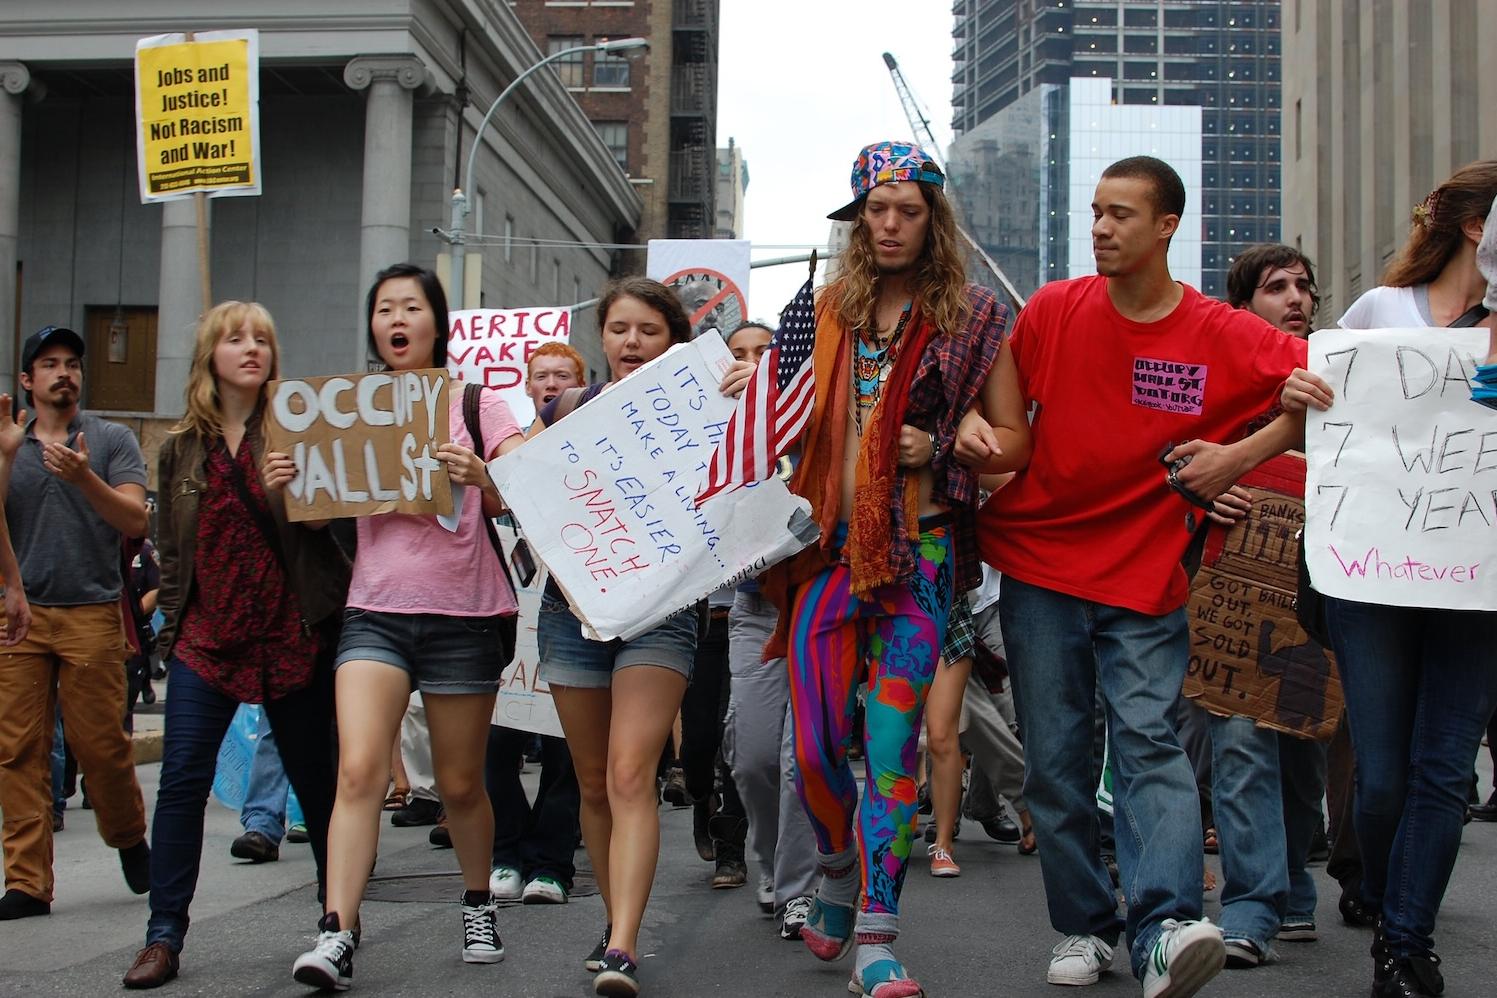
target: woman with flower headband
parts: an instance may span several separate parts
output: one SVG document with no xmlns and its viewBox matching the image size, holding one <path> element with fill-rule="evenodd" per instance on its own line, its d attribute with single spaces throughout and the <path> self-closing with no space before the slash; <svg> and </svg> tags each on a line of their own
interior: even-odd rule
<svg viewBox="0 0 1497 998">
<path fill-rule="evenodd" d="M 1497 698 L 1497 660 L 1488 651 L 1497 643 L 1497 612 L 1392 606 L 1327 597 L 1327 617 L 1346 702 L 1356 764 L 1355 831 L 1363 856 L 1362 898 L 1381 916 L 1373 946 L 1373 996 L 1440 995 L 1444 989 L 1433 940 L 1436 916 L 1457 857 L 1474 759 Z M 1383 275 L 1382 284 L 1360 297 L 1338 321 L 1346 329 L 1470 326 L 1490 321 L 1482 304 L 1489 284 L 1477 265 L 1477 251 L 1497 190 L 1497 160 L 1482 160 L 1462 168 L 1415 207 L 1410 237 Z M 1329 409 L 1335 396 L 1325 380 L 1302 369 L 1288 379 L 1281 399 L 1287 409 Z"/>
</svg>

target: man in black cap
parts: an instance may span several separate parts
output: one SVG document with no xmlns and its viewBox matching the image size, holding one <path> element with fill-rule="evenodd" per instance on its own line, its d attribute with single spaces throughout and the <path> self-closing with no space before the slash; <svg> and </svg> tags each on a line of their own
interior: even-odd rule
<svg viewBox="0 0 1497 998">
<path fill-rule="evenodd" d="M 85 774 L 102 839 L 119 851 L 127 885 L 136 894 L 149 888 L 149 853 L 142 797 L 134 770 L 132 745 L 121 724 L 126 703 L 125 646 L 121 605 L 121 538 L 144 536 L 148 523 L 145 501 L 146 470 L 139 445 L 129 430 L 80 411 L 84 341 L 71 329 L 49 326 L 28 338 L 23 349 L 20 382 L 36 412 L 35 418 L 13 417 L 8 403 L 0 415 L 0 491 L 33 617 L 28 636 L 0 653 L 0 786 L 6 891 L 0 902 L 0 920 L 48 914 L 53 891 L 50 756 L 55 714 L 60 705 L 67 738 Z"/>
</svg>

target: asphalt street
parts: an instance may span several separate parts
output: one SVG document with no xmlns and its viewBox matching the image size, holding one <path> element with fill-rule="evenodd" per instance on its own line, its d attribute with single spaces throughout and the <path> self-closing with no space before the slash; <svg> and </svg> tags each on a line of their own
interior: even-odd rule
<svg viewBox="0 0 1497 998">
<path fill-rule="evenodd" d="M 592 992 L 581 962 L 602 927 L 602 904 L 597 896 L 579 897 L 564 906 L 514 906 L 499 913 L 507 958 L 493 967 L 461 964 L 454 854 L 429 847 L 426 828 L 398 829 L 384 825 L 375 884 L 362 912 L 366 933 L 355 963 L 355 993 L 374 995 L 489 995 L 581 998 Z M 954 881 L 930 878 L 923 854 L 912 863 L 905 891 L 898 951 L 931 996 L 1060 996 L 1064 992 L 1043 982 L 1050 947 L 1058 940 L 1048 924 L 1037 859 L 989 840 L 969 822 L 955 850 L 963 875 Z M 699 860 L 691 844 L 689 810 L 664 810 L 662 858 L 642 937 L 644 994 L 661 998 L 724 995 L 842 996 L 852 963 L 820 964 L 799 944 L 781 941 L 754 903 L 752 888 L 713 891 L 709 886 L 710 866 Z M 290 962 L 313 939 L 317 914 L 311 857 L 306 846 L 284 845 L 277 863 L 253 866 L 230 859 L 228 845 L 240 830 L 235 813 L 212 801 L 202 871 L 180 977 L 159 992 L 164 996 L 209 995 L 297 996 L 310 993 L 290 978 Z M 0 924 L 0 996 L 122 994 L 120 979 L 143 940 L 148 904 L 125 889 L 114 853 L 104 847 L 76 800 L 57 843 L 58 896 L 51 916 Z M 1279 963 L 1249 971 L 1225 971 L 1203 994 L 1215 996 L 1363 995 L 1370 981 L 1369 933 L 1342 926 L 1335 912 L 1336 887 L 1319 867 L 1321 941 L 1278 945 Z M 1491 971 L 1493 899 L 1497 897 L 1497 824 L 1468 824 L 1457 868 L 1441 915 L 1437 943 L 1452 998 L 1497 994 Z M 1117 968 L 1086 994 L 1116 998 L 1141 994 L 1120 953 Z M 149 810 L 160 765 L 138 767 Z M 1491 784 L 1485 749 L 1479 764 L 1485 789 Z"/>
</svg>

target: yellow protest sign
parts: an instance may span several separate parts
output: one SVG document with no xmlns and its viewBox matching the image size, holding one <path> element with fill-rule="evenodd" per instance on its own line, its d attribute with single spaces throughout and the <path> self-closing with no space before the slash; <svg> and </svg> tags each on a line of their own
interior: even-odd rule
<svg viewBox="0 0 1497 998">
<path fill-rule="evenodd" d="M 138 169 L 142 202 L 171 200 L 201 191 L 216 196 L 261 194 L 258 116 L 258 32 L 254 30 L 202 32 L 195 35 L 169 34 L 138 40 L 135 55 Z"/>
</svg>

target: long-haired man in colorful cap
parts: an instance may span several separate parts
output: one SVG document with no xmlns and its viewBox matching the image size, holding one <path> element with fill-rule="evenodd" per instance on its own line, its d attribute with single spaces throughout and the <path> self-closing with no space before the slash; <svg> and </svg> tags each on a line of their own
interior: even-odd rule
<svg viewBox="0 0 1497 998">
<path fill-rule="evenodd" d="M 852 174 L 853 201 L 830 216 L 854 223 L 836 278 L 815 300 L 814 405 L 790 488 L 809 500 L 821 533 L 819 543 L 769 571 L 760 582 L 782 612 L 764 657 L 788 657 L 798 790 L 816 836 L 823 879 L 802 937 L 816 956 L 832 961 L 859 947 L 853 983 L 873 998 L 905 998 L 922 993 L 890 949 L 898 931 L 898 900 L 914 836 L 917 802 L 914 768 L 922 709 L 937 665 L 953 594 L 975 587 L 981 578 L 973 534 L 978 477 L 950 458 L 959 417 L 973 404 L 998 359 L 1009 314 L 986 289 L 967 284 L 952 209 L 943 194 L 944 175 L 925 151 L 911 143 L 879 142 L 862 150 Z M 846 751 L 853 736 L 857 687 L 868 681 L 865 730 L 866 796 L 861 808 Z M 1015 437 L 1028 431 L 1016 402 L 1010 415 Z"/>
</svg>

